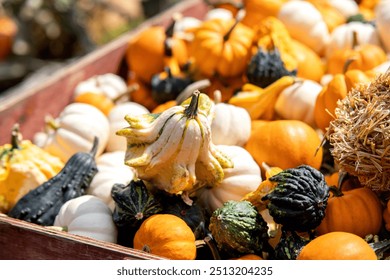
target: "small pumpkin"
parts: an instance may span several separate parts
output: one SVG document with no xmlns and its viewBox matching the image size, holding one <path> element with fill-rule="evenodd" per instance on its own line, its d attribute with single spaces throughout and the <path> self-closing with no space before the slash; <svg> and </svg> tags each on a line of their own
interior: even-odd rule
<svg viewBox="0 0 390 280">
<path fill-rule="evenodd" d="M 92 180 L 89 187 L 86 191 L 87 194 L 95 196 L 99 198 L 108 205 L 111 210 L 113 211 L 115 207 L 115 203 L 112 198 L 111 193 L 114 184 L 123 184 L 127 185 L 135 176 L 134 171 L 129 167 L 124 164 L 125 151 L 117 151 L 113 152 L 106 152 L 99 156 L 96 160 L 98 171 Z"/>
<path fill-rule="evenodd" d="M 252 122 L 252 132 L 250 138 L 244 147 L 253 157 L 260 167 L 264 162 L 270 166 L 276 166 L 282 169 L 292 168 L 304 164 L 309 165 L 317 169 L 321 166 L 323 150 L 320 146 L 321 140 L 314 128 L 303 122 L 298 120 L 281 120 L 269 121 L 257 120 Z"/>
<path fill-rule="evenodd" d="M 14 41 L 14 39 L 18 31 L 18 27 L 14 19 L 6 15 L 0 15 L 0 60 L 1 60 L 5 58 L 11 53 L 12 49 L 12 45 Z"/>
<path fill-rule="evenodd" d="M 378 234 L 382 225 L 382 205 L 380 200 L 376 194 L 370 189 L 362 187 L 355 188 L 344 192 L 339 185 L 338 187 L 330 187 L 331 193 L 327 206 L 324 218 L 316 230 L 317 234 L 320 235 L 334 231 L 340 231 L 353 233 L 363 238 L 369 234 Z"/>
<path fill-rule="evenodd" d="M 353 31 L 352 39 L 352 43 L 350 48 L 336 50 L 328 57 L 327 62 L 327 73 L 334 74 L 343 73 L 347 62 L 349 63 L 348 69 L 356 69 L 364 71 L 370 70 L 383 63 L 388 60 L 385 52 L 380 46 L 373 44 L 365 43 L 367 44 L 359 44 L 357 37 L 357 32 Z M 353 60 L 349 62 L 349 60 Z"/>
<path fill-rule="evenodd" d="M 54 220 L 54 226 L 64 228 L 66 232 L 99 240 L 113 243 L 117 243 L 117 229 L 112 219 L 112 213 L 108 206 L 100 199 L 91 195 L 85 195 L 72 199 L 66 202 L 60 209 Z"/>
<path fill-rule="evenodd" d="M 259 167 L 250 154 L 243 148 L 238 146 L 218 145 L 217 147 L 233 161 L 234 168 L 224 168 L 224 179 L 217 185 L 213 187 L 207 185 L 196 192 L 196 196 L 198 197 L 198 202 L 210 213 L 211 213 L 223 205 L 226 201 L 231 200 L 237 201 L 250 192 L 254 191 L 258 187 L 262 180 L 260 169 Z"/>
<path fill-rule="evenodd" d="M 57 174 L 63 168 L 64 164 L 59 158 L 48 153 L 32 143 L 28 140 L 23 139 L 19 129 L 19 125 L 15 124 L 12 130 L 10 143 L 0 146 L 0 212 L 7 212 L 16 204 L 18 200 L 26 194 Z"/>
<path fill-rule="evenodd" d="M 379 36 L 383 44 L 385 50 L 388 52 L 390 51 L 390 38 L 388 34 L 388 27 L 390 23 L 390 6 L 388 1 L 381 1 L 375 6 L 374 10 L 375 14 L 375 21 Z"/>
<path fill-rule="evenodd" d="M 375 252 L 372 248 L 364 239 L 357 235 L 345 232 L 331 232 L 317 237 L 304 246 L 297 257 L 297 260 L 378 260 Z"/>
<path fill-rule="evenodd" d="M 385 207 L 383 211 L 383 215 L 384 225 L 387 231 L 390 231 L 390 200 L 388 200 Z"/>
<path fill-rule="evenodd" d="M 95 137 L 93 145 L 89 152 L 80 152 L 76 153 L 66 162 L 64 167 L 54 176 L 20 198 L 8 214 L 11 217 L 41 225 L 48 226 L 52 226 L 56 216 L 64 204 L 71 199 L 84 195 L 92 179 L 97 172 L 97 168 L 95 160 L 96 152 L 98 148 L 98 138 Z"/>
<path fill-rule="evenodd" d="M 211 19 L 203 22 L 201 26 L 194 32 L 194 38 L 191 44 L 191 53 L 195 61 L 195 67 L 207 78 L 214 76 L 216 73 L 222 77 L 235 77 L 243 74 L 250 56 L 250 51 L 253 41 L 254 34 L 253 30 L 236 20 Z"/>
<path fill-rule="evenodd" d="M 129 71 L 129 74 L 127 79 L 127 83 L 129 87 L 133 87 L 135 88 L 131 93 L 129 99 L 129 101 L 131 101 L 139 104 L 145 107 L 150 111 L 154 109 L 158 104 L 153 98 L 152 95 L 152 89 L 150 84 L 149 83 L 151 82 L 144 82 L 138 78 L 136 74 L 132 71 Z"/>
<path fill-rule="evenodd" d="M 49 118 L 46 123 L 46 129 L 44 139 L 41 144 L 44 150 L 58 157 L 64 162 L 68 161 L 73 154 L 80 152 L 88 152 L 94 141 L 94 137 L 98 137 L 99 141 L 96 153 L 96 157 L 102 154 L 106 147 L 109 134 L 109 123 L 107 118 L 100 110 L 93 106 L 85 103 L 71 103 L 62 110 L 57 118 Z"/>
<path fill-rule="evenodd" d="M 284 3 L 289 0 L 245 0 L 243 1 L 245 12 L 245 14 L 242 20 L 242 23 L 252 28 L 256 27 L 259 22 L 265 18 L 271 16 L 276 17 L 280 9 Z"/>
<path fill-rule="evenodd" d="M 224 205 L 214 211 L 210 219 L 209 229 L 217 244 L 220 251 L 232 258 L 237 257 L 243 254 L 261 254 L 268 249 L 268 227 L 266 222 L 251 203 L 247 201 L 234 201 L 230 200 L 222 204 Z"/>
<path fill-rule="evenodd" d="M 180 218 L 171 214 L 155 214 L 146 219 L 141 225 L 134 236 L 133 245 L 135 249 L 141 250 L 156 255 L 170 259 L 177 260 L 194 260 L 196 257 L 196 253 L 195 236 L 190 227 Z"/>
</svg>

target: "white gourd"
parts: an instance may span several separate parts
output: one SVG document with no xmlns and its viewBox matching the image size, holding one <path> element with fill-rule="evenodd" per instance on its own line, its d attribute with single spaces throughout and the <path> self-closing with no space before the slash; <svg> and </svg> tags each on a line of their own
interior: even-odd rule
<svg viewBox="0 0 390 280">
<path fill-rule="evenodd" d="M 386 52 L 390 52 L 390 37 L 389 33 L 390 21 L 390 1 L 388 0 L 382 0 L 376 5 L 375 10 L 375 21 L 377 28 L 379 36 L 383 44 L 384 48 Z"/>
<path fill-rule="evenodd" d="M 115 243 L 117 242 L 117 229 L 112 218 L 112 212 L 106 204 L 100 199 L 91 195 L 84 195 L 67 201 L 61 208 L 55 219 L 54 226 L 64 228 L 69 233 L 108 242 Z"/>
</svg>

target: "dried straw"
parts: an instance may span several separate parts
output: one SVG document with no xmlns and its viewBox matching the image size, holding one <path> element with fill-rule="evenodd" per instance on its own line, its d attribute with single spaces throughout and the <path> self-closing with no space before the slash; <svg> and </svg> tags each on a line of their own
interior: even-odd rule
<svg viewBox="0 0 390 280">
<path fill-rule="evenodd" d="M 351 90 L 343 100 L 339 100 L 335 112 L 335 119 L 331 121 L 325 136 L 329 141 L 332 147 L 331 153 L 340 169 L 356 176 L 363 185 L 377 191 L 390 191 L 390 69 L 385 73 L 380 75 L 370 83 L 366 84 L 360 84 Z"/>
</svg>

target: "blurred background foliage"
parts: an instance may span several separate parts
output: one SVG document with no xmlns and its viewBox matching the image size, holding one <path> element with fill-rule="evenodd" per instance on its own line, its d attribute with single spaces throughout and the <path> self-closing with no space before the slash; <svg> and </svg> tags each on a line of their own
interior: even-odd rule
<svg viewBox="0 0 390 280">
<path fill-rule="evenodd" d="M 0 0 L 0 93 L 1 92 L 23 80 L 30 73 L 50 64 L 68 61 L 86 54 L 103 45 L 135 27 L 145 20 L 161 12 L 180 0 Z M 12 28 L 6 21 L 1 18 L 12 20 L 16 28 L 9 50 L 5 55 L 1 56 L 1 49 L 6 47 L 7 42 L 5 38 Z"/>
</svg>

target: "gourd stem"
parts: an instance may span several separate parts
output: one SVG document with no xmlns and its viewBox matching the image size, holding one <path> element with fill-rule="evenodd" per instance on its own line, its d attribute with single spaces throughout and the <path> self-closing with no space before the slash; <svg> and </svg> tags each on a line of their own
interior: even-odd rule
<svg viewBox="0 0 390 280">
<path fill-rule="evenodd" d="M 90 154 L 93 156 L 95 156 L 97 151 L 98 147 L 99 140 L 98 137 L 95 136 L 94 138 L 93 145 L 91 149 Z"/>
<path fill-rule="evenodd" d="M 215 90 L 213 94 L 214 94 L 214 100 L 215 104 L 221 103 L 222 98 L 222 94 L 220 90 Z"/>
<path fill-rule="evenodd" d="M 173 43 L 174 27 L 176 23 L 182 16 L 180 13 L 175 13 L 172 17 L 172 21 L 170 25 L 166 28 L 165 33 L 166 39 L 165 37 L 164 44 L 164 52 L 165 56 L 171 57 L 173 56 L 173 52 L 172 47 Z"/>
<path fill-rule="evenodd" d="M 234 23 L 230 29 L 228 31 L 223 37 L 223 41 L 225 42 L 228 41 L 230 36 L 234 29 L 240 21 L 241 20 L 236 19 Z"/>
<path fill-rule="evenodd" d="M 342 191 L 342 187 L 343 183 L 348 176 L 349 176 L 347 172 L 345 172 L 339 171 L 339 176 L 337 185 L 338 185 L 337 187 L 333 186 L 329 186 L 329 188 L 333 195 L 337 197 L 340 197 L 344 195 Z"/>
<path fill-rule="evenodd" d="M 12 129 L 11 136 L 11 150 L 18 149 L 20 149 L 20 128 L 18 123 L 15 123 Z"/>
<path fill-rule="evenodd" d="M 192 95 L 191 101 L 188 107 L 184 110 L 184 114 L 185 114 L 187 118 L 194 118 L 196 117 L 198 112 L 198 108 L 200 92 L 199 90 L 195 90 Z"/>
<path fill-rule="evenodd" d="M 138 83 L 136 83 L 127 87 L 127 90 L 112 100 L 114 104 L 116 103 L 124 97 L 128 96 L 127 97 L 128 100 L 131 101 L 131 93 L 132 93 L 138 90 L 140 87 Z"/>
<path fill-rule="evenodd" d="M 343 66 L 343 72 L 341 73 L 345 74 L 348 70 L 349 67 L 352 63 L 353 62 L 356 60 L 356 57 L 351 57 L 349 58 L 348 58 L 345 62 Z"/>
<path fill-rule="evenodd" d="M 214 240 L 211 235 L 210 232 L 204 239 L 204 240 L 206 244 L 209 248 L 212 254 L 214 260 L 221 260 L 221 258 L 218 250 L 215 244 Z"/>
<path fill-rule="evenodd" d="M 358 39 L 357 35 L 358 37 L 358 33 L 355 31 L 353 31 L 352 34 L 352 49 L 355 49 L 359 44 Z"/>
</svg>

